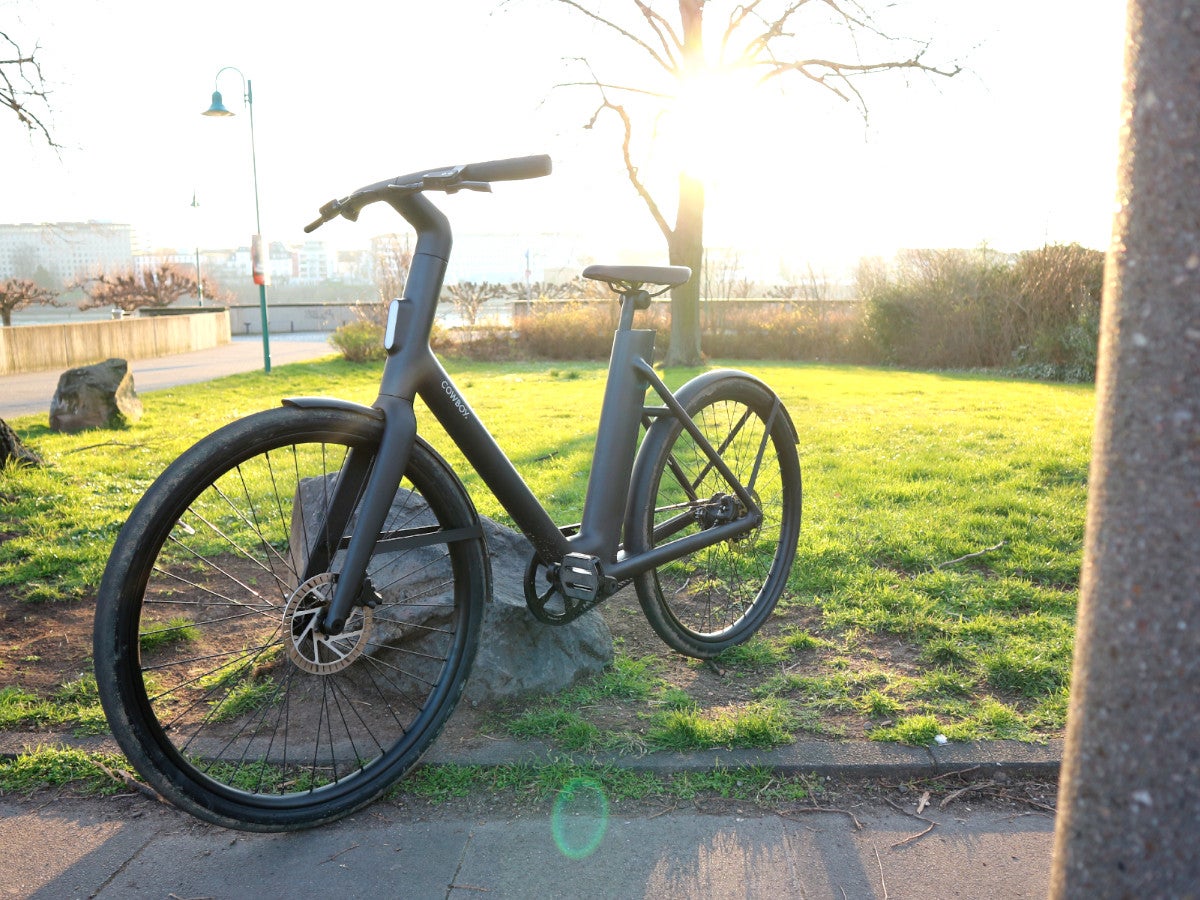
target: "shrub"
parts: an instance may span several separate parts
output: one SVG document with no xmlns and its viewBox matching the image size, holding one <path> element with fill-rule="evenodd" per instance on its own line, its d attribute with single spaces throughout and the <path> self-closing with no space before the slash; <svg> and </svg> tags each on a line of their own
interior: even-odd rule
<svg viewBox="0 0 1200 900">
<path fill-rule="evenodd" d="M 329 338 L 330 343 L 341 352 L 344 358 L 351 362 L 361 363 L 382 360 L 386 355 L 383 345 L 384 326 L 362 319 L 339 326 Z"/>
<path fill-rule="evenodd" d="M 877 262 L 859 266 L 858 290 L 865 305 L 864 333 L 882 361 L 925 368 L 962 368 L 1020 366 L 1023 374 L 1084 380 L 1094 376 L 1104 255 L 1074 244 L 1046 246 L 1009 257 L 984 247 L 974 250 L 924 250 L 903 252 L 890 272 Z"/>
<path fill-rule="evenodd" d="M 778 306 L 770 303 L 757 308 L 735 303 L 724 308 L 720 302 L 706 304 L 702 344 L 705 354 L 711 357 L 820 361 L 831 362 L 873 362 L 871 349 L 862 338 L 859 312 L 851 305 L 819 301 Z"/>
<path fill-rule="evenodd" d="M 619 306 L 616 300 L 610 303 L 535 303 L 531 312 L 516 319 L 514 323 L 518 351 L 527 358 L 566 360 L 604 360 L 610 356 L 614 331 L 618 325 Z M 669 320 L 665 314 L 665 304 L 659 304 L 638 316 L 639 327 L 658 329 L 658 349 L 661 353 L 666 339 Z"/>
</svg>

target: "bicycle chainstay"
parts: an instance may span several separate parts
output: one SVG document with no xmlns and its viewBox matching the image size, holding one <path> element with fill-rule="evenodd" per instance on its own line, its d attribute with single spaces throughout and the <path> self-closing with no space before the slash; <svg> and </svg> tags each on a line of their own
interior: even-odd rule
<svg viewBox="0 0 1200 900">
<path fill-rule="evenodd" d="M 587 555 L 571 553 L 566 555 L 561 563 L 546 568 L 535 555 L 531 559 L 524 578 L 524 590 L 527 606 L 534 617 L 545 624 L 562 625 L 570 623 L 598 605 L 629 582 L 618 583 L 602 574 L 599 558 Z M 541 594 L 538 590 L 537 575 L 539 570 L 544 570 L 546 589 Z"/>
</svg>

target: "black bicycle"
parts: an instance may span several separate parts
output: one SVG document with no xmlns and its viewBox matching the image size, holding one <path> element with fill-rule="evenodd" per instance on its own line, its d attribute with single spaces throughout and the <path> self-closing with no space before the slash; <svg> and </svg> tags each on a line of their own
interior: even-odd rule
<svg viewBox="0 0 1200 900">
<path fill-rule="evenodd" d="M 309 827 L 341 817 L 379 797 L 418 760 L 442 728 L 466 685 L 491 589 L 489 556 L 479 518 L 457 474 L 418 433 L 413 400 L 421 398 L 534 547 L 523 587 L 531 614 L 551 626 L 570 622 L 631 582 L 652 627 L 669 646 L 704 659 L 746 640 L 761 626 L 784 591 L 799 535 L 802 495 L 796 431 L 779 397 L 761 381 L 739 370 L 707 371 L 672 393 L 652 368 L 654 331 L 633 329 L 634 312 L 648 307 L 652 296 L 691 277 L 683 267 L 591 266 L 583 272 L 620 293 L 621 306 L 581 521 L 566 527 L 555 526 L 435 356 L 428 343 L 451 247 L 450 223 L 426 196 L 427 192 L 489 191 L 491 183 L 549 175 L 550 158 L 537 156 L 423 171 L 371 185 L 325 205 L 307 232 L 338 216 L 354 221 L 366 204 L 384 200 L 417 230 L 418 238 L 404 297 L 391 301 L 384 340 L 387 353 L 378 400 L 370 407 L 335 399 L 302 397 L 234 422 L 199 441 L 166 469 L 133 510 L 116 541 L 99 590 L 93 652 L 101 699 L 114 735 L 131 763 L 162 796 L 203 819 L 238 829 L 274 831 Z"/>
</svg>

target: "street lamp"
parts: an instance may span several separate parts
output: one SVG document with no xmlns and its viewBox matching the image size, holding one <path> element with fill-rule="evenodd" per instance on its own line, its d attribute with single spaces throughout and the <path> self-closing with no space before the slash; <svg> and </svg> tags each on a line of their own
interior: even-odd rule
<svg viewBox="0 0 1200 900">
<path fill-rule="evenodd" d="M 235 115 L 223 105 L 221 93 L 216 88 L 220 76 L 228 70 L 234 71 L 242 78 L 244 90 L 244 99 L 249 118 L 256 219 L 256 233 L 253 240 L 258 242 L 260 257 L 263 261 L 261 268 L 255 266 L 254 279 L 259 286 L 263 349 L 264 369 L 267 374 L 271 372 L 266 285 L 269 269 L 269 248 L 263 245 L 258 193 L 257 170 L 254 135 L 252 84 L 237 67 L 227 66 L 218 70 L 214 79 L 214 89 L 210 106 L 202 115 L 223 117 Z"/>
</svg>

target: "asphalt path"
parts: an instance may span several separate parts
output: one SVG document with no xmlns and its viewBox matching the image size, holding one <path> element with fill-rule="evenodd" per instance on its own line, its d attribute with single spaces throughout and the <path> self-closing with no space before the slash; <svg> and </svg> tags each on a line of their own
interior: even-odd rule
<svg viewBox="0 0 1200 900">
<path fill-rule="evenodd" d="M 129 360 L 135 391 L 144 392 L 205 381 L 226 375 L 257 370 L 263 367 L 262 339 L 258 336 L 238 336 L 228 344 L 209 349 L 155 358 Z M 60 369 L 41 372 L 0 376 L 0 418 L 9 419 L 21 416 L 48 413 L 61 373 Z M 336 352 L 323 334 L 272 334 L 270 345 L 272 367 L 319 358 Z"/>
</svg>

